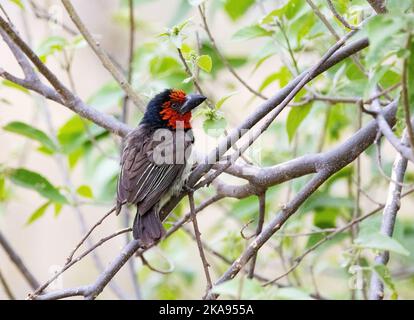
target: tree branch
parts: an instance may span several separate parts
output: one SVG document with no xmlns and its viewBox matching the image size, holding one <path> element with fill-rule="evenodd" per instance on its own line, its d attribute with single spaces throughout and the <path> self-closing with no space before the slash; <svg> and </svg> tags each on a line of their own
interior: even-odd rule
<svg viewBox="0 0 414 320">
<path fill-rule="evenodd" d="M 257 252 L 261 247 L 287 220 L 292 215 L 293 215 L 303 202 L 310 196 L 332 175 L 356 159 L 368 146 L 372 144 L 375 139 L 377 130 L 376 122 L 371 120 L 371 123 L 364 128 L 360 130 L 351 138 L 346 141 L 352 145 L 353 138 L 359 140 L 359 148 L 356 146 L 345 154 L 343 158 L 336 157 L 336 161 L 329 164 L 325 164 L 321 167 L 317 168 L 317 173 L 302 189 L 270 222 L 241 255 L 221 277 L 217 281 L 215 285 L 219 284 L 234 278 L 239 272 Z M 396 103 L 392 103 L 388 108 L 389 122 L 394 123 L 395 121 Z M 216 295 L 210 293 L 209 298 L 216 298 Z M 343 147 L 349 147 L 349 144 L 344 143 Z"/>
<path fill-rule="evenodd" d="M 399 153 L 404 157 L 414 163 L 414 154 L 413 150 L 409 147 L 408 148 L 407 143 L 409 146 L 409 141 L 404 140 L 405 144 L 396 137 L 391 128 L 391 127 L 385 119 L 383 114 L 383 110 L 381 108 L 379 104 L 378 99 L 377 99 L 372 102 L 372 109 L 375 113 L 375 118 L 382 133 L 386 138 Z"/>
<path fill-rule="evenodd" d="M 220 140 L 217 147 L 210 153 L 204 159 L 193 171 L 187 184 L 191 187 L 207 172 L 211 169 L 216 162 L 222 157 L 225 152 L 231 148 L 234 143 L 243 136 L 250 129 L 272 110 L 277 108 L 278 106 L 311 70 L 308 70 L 299 75 L 275 95 L 264 102 L 257 108 L 255 112 L 246 118 L 238 127 L 234 129 L 224 138 Z M 369 43 L 367 38 L 363 38 L 341 48 L 317 68 L 314 72 L 313 78 L 315 77 L 346 58 L 351 56 L 355 53 L 367 47 Z M 181 194 L 171 199 L 160 211 L 160 219 L 165 219 L 172 210 L 184 196 L 187 192 L 182 192 Z"/>
<path fill-rule="evenodd" d="M 403 157 L 399 152 L 397 154 L 393 164 L 391 179 L 392 179 L 389 185 L 387 200 L 383 211 L 383 215 L 381 227 L 381 233 L 386 235 L 392 237 L 397 214 L 400 208 L 402 185 L 407 167 L 407 159 Z M 384 298 L 384 285 L 376 272 L 373 272 L 371 277 L 370 292 L 370 300 L 380 300 Z M 388 263 L 389 257 L 389 251 L 384 251 L 375 257 L 375 263 L 385 265 Z M 408 134 L 406 129 L 402 139 L 402 143 L 408 143 Z"/>
<path fill-rule="evenodd" d="M 33 51 L 21 38 L 4 19 L 0 15 L 0 27 L 10 38 L 16 45 L 38 69 L 41 74 L 47 79 L 57 92 L 58 95 L 62 97 L 63 103 L 61 102 L 65 106 L 81 116 L 114 133 L 121 136 L 124 136 L 131 130 L 128 126 L 117 120 L 113 117 L 100 112 L 91 107 L 86 105 L 81 99 L 72 93 L 70 91 L 50 70 L 39 58 Z M 38 93 L 42 93 L 39 89 Z M 50 95 L 45 97 L 50 98 Z M 9 48 L 13 51 L 12 47 Z"/>
</svg>

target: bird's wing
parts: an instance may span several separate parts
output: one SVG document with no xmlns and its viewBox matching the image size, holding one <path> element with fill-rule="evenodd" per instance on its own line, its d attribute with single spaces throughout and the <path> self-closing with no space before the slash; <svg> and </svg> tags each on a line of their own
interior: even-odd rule
<svg viewBox="0 0 414 320">
<path fill-rule="evenodd" d="M 164 163 L 158 164 L 154 159 L 154 151 L 161 142 L 154 141 L 151 134 L 142 128 L 138 128 L 128 135 L 123 152 L 121 162 L 121 171 L 118 182 L 117 195 L 118 203 L 126 202 L 137 204 L 140 213 L 144 214 L 156 204 L 180 176 L 184 171 L 185 163 Z M 170 141 L 162 141 L 164 148 L 169 144 L 174 145 L 175 134 L 171 134 Z"/>
</svg>

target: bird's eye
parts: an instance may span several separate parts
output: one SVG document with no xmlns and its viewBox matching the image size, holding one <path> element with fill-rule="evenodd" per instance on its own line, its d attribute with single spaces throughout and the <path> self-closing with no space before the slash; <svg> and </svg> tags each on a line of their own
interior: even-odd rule
<svg viewBox="0 0 414 320">
<path fill-rule="evenodd" d="M 171 106 L 174 110 L 178 110 L 179 108 L 179 104 L 177 103 L 172 103 Z"/>
</svg>

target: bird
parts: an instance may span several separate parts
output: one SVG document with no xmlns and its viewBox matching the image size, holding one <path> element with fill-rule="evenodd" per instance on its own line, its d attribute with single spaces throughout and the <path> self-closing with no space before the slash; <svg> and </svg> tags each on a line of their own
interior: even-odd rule
<svg viewBox="0 0 414 320">
<path fill-rule="evenodd" d="M 143 117 L 138 126 L 128 133 L 124 140 L 124 146 L 122 152 L 120 164 L 120 171 L 117 184 L 116 214 L 118 215 L 123 205 L 136 205 L 137 211 L 132 225 L 133 238 L 140 241 L 140 245 L 145 248 L 157 242 L 166 234 L 158 213 L 163 205 L 173 196 L 179 194 L 185 185 L 192 166 L 189 159 L 194 141 L 191 124 L 192 110 L 198 106 L 206 100 L 205 96 L 197 93 L 187 94 L 181 89 L 166 89 L 153 97 L 149 102 Z"/>
</svg>

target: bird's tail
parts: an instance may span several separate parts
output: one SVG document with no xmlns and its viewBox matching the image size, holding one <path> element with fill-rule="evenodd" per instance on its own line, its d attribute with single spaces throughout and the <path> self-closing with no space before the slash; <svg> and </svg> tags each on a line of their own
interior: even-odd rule
<svg viewBox="0 0 414 320">
<path fill-rule="evenodd" d="M 144 214 L 140 214 L 138 210 L 133 223 L 133 235 L 134 239 L 141 241 L 143 246 L 147 247 L 161 239 L 165 234 L 165 230 L 162 225 L 157 213 L 152 209 Z"/>
</svg>

